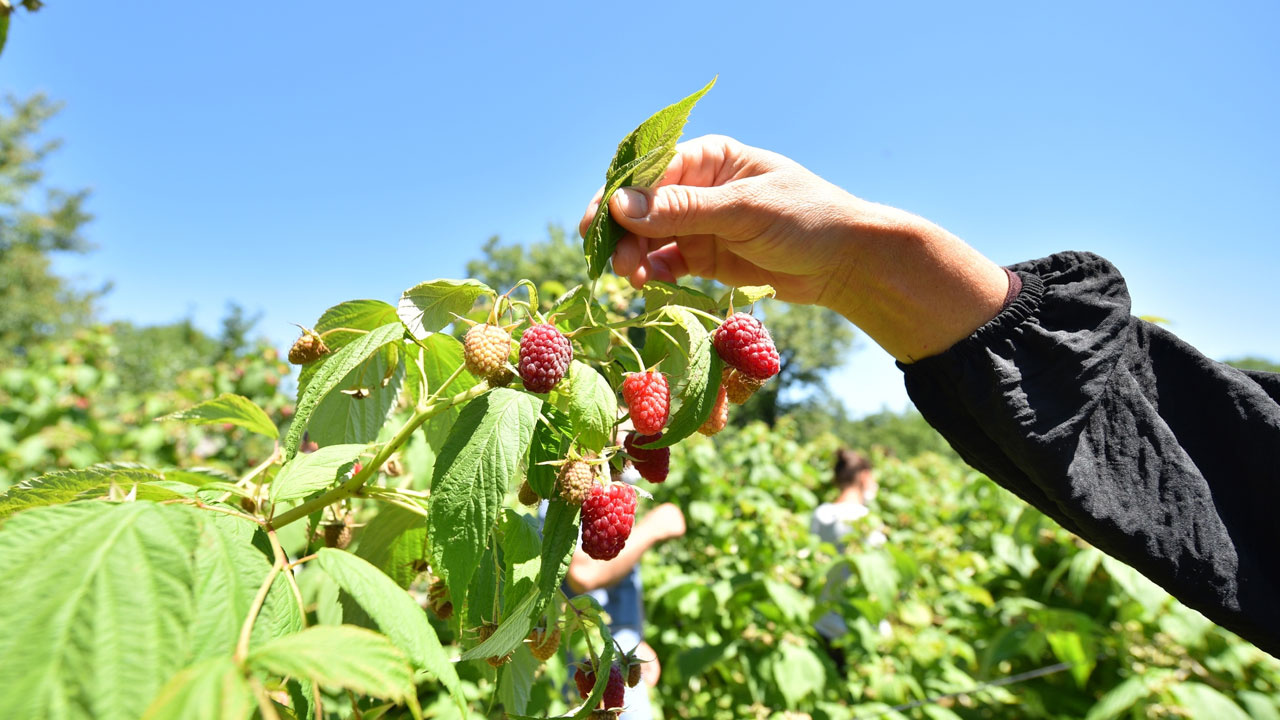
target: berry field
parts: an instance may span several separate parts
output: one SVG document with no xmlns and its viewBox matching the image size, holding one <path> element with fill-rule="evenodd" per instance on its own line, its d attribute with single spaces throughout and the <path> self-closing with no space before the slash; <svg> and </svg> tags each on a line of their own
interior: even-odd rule
<svg viewBox="0 0 1280 720">
<path fill-rule="evenodd" d="M 608 216 L 607 195 L 623 185 L 653 185 L 667 166 L 686 118 L 711 85 L 649 118 L 620 144 L 605 176 L 605 199 L 586 233 L 575 286 L 556 290 L 516 276 L 497 288 L 473 278 L 430 280 L 408 288 L 397 301 L 339 301 L 302 330 L 285 363 L 268 347 L 230 348 L 221 361 L 173 371 L 166 391 L 122 392 L 129 370 L 121 335 L 101 328 L 26 349 L 22 364 L 1 365 L 0 562 L 0 716 L 8 718 L 619 718 L 652 659 L 614 642 L 611 619 L 599 602 L 565 584 L 577 550 L 600 562 L 627 552 L 647 511 L 669 502 L 688 520 L 679 540 L 654 545 L 641 561 L 646 637 L 663 669 L 649 698 L 667 718 L 1215 718 L 1280 718 L 1280 663 L 1176 602 L 1133 570 L 1074 537 L 946 452 L 925 452 L 804 430 L 785 415 L 771 424 L 734 422 L 735 413 L 777 380 L 786 354 L 755 309 L 774 294 L 769 286 L 713 290 L 654 283 L 635 293 L 604 274 L 620 231 Z M 829 496 L 832 461 L 843 441 L 871 454 L 882 491 L 842 548 L 820 542 L 809 531 L 809 515 Z M 833 614 L 849 631 L 828 643 L 814 625 Z M 287 397 L 279 386 L 297 370 Z"/>
</svg>

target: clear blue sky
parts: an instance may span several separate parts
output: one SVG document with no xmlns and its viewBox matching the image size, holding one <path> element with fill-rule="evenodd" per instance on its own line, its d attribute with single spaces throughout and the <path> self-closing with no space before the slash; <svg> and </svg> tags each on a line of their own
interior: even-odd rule
<svg viewBox="0 0 1280 720">
<path fill-rule="evenodd" d="M 213 330 L 231 298 L 265 315 L 260 329 L 284 346 L 295 333 L 289 321 L 309 323 L 334 302 L 365 296 L 394 301 L 405 287 L 433 277 L 459 276 L 486 237 L 539 241 L 548 222 L 573 225 L 599 182 L 617 141 L 640 120 L 720 74 L 719 84 L 695 110 L 685 136 L 719 132 L 787 154 L 861 197 L 907 208 L 946 226 L 1001 264 L 1068 249 L 1088 249 L 1111 259 L 1128 276 L 1135 312 L 1170 317 L 1173 330 L 1215 358 L 1254 354 L 1280 358 L 1280 236 L 1275 226 L 1280 197 L 1280 6 L 1275 3 L 523 3 L 505 10 L 490 3 L 298 3 L 51 2 L 38 14 L 17 13 L 0 66 L 0 87 L 21 96 L 40 89 L 67 104 L 49 131 L 67 142 L 51 164 L 51 181 L 63 187 L 91 186 L 95 253 L 57 266 L 91 284 L 112 279 L 106 314 L 147 324 L 189 316 Z M 906 403 L 899 375 L 884 354 L 865 340 L 834 386 L 857 413 Z"/>
</svg>

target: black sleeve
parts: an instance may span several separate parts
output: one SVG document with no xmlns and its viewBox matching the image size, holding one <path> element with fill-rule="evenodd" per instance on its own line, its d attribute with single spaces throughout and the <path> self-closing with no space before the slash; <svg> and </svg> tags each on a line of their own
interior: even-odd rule
<svg viewBox="0 0 1280 720">
<path fill-rule="evenodd" d="M 1163 328 L 1132 317 L 1125 281 L 1108 261 L 1090 254 L 1073 252 L 1012 266 L 1024 283 L 1021 292 L 998 316 L 946 352 L 902 367 L 908 393 L 923 415 L 969 463 L 1102 550 L 1134 566 L 1179 599 L 1278 657 L 1280 650 L 1280 375 L 1242 371 L 1208 359 Z"/>
</svg>

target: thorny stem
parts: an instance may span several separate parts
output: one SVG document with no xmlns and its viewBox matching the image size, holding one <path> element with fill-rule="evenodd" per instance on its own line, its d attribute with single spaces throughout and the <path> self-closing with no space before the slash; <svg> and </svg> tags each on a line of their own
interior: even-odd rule
<svg viewBox="0 0 1280 720">
<path fill-rule="evenodd" d="M 332 328 L 323 332 L 319 333 L 321 339 L 330 334 L 338 332 L 346 332 L 359 334 L 363 335 L 368 333 L 370 331 L 356 328 L 339 327 L 337 328 Z"/>
<path fill-rule="evenodd" d="M 317 558 L 318 554 L 313 553 L 302 557 L 288 564 L 285 568 L 286 571 L 291 571 L 295 568 L 305 563 L 313 560 Z"/>
<path fill-rule="evenodd" d="M 272 545 L 275 561 L 259 589 L 251 605 L 241 629 L 235 653 L 236 662 L 243 663 L 247 657 L 253 625 L 264 603 L 271 586 L 277 576 L 284 568 L 287 563 L 287 559 L 275 535 L 275 530 L 268 528 L 267 533 Z"/>
<path fill-rule="evenodd" d="M 297 506 L 277 517 L 267 521 L 267 527 L 276 530 L 307 516 L 317 510 L 349 497 L 364 485 L 397 449 L 402 446 L 423 423 L 455 405 L 474 399 L 490 389 L 486 381 L 482 381 L 471 388 L 448 398 L 436 400 L 439 391 L 411 417 L 389 442 L 385 444 L 372 461 L 344 483 L 313 499 Z M 441 389 L 448 386 L 451 380 L 443 384 Z M 460 367 L 454 376 L 461 372 Z"/>
<path fill-rule="evenodd" d="M 287 562 L 287 556 L 274 533 L 271 533 L 267 535 L 271 543 L 274 552 L 278 557 L 283 558 L 286 562 L 283 572 L 289 584 L 296 603 L 299 609 L 302 627 L 306 629 L 307 625 L 305 603 L 303 599 L 298 585 L 292 571 L 295 564 Z"/>
<path fill-rule="evenodd" d="M 724 323 L 724 318 L 719 317 L 698 309 L 690 307 L 685 307 L 684 309 L 691 313 L 714 322 L 718 325 Z"/>
</svg>

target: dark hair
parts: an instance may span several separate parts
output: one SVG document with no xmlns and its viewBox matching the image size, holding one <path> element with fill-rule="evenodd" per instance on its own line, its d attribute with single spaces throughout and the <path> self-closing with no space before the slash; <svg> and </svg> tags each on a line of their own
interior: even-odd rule
<svg viewBox="0 0 1280 720">
<path fill-rule="evenodd" d="M 860 474 L 871 469 L 871 465 L 865 456 L 855 451 L 848 449 L 842 449 L 836 452 L 833 481 L 837 487 L 844 488 L 852 485 Z"/>
</svg>

